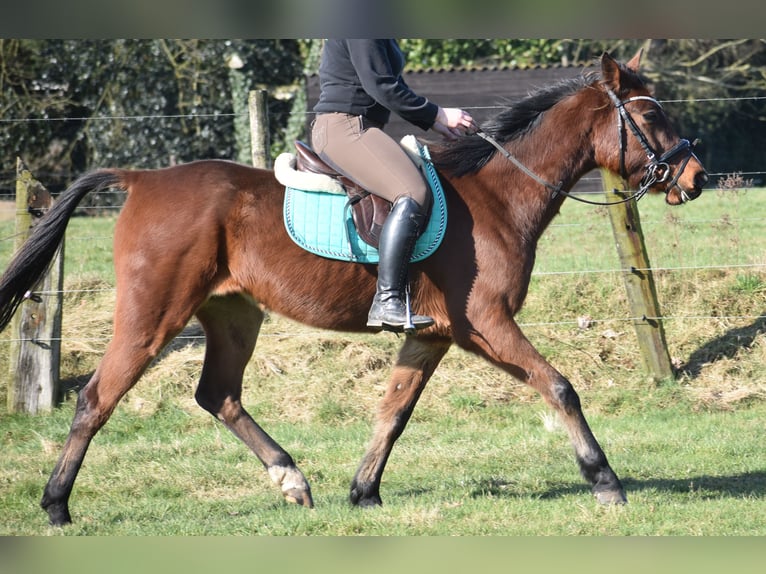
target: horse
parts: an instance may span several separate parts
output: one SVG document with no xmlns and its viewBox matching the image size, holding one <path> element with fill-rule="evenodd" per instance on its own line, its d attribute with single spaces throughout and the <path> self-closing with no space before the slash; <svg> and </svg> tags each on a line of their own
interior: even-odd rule
<svg viewBox="0 0 766 574">
<path fill-rule="evenodd" d="M 288 238 L 282 220 L 283 189 L 270 171 L 223 160 L 200 160 L 164 168 L 140 170 L 101 167 L 81 176 L 61 194 L 0 277 L 0 330 L 43 274 L 63 238 L 68 221 L 80 201 L 90 192 L 113 188 L 128 192 L 113 235 L 116 288 L 113 335 L 91 379 L 79 392 L 69 434 L 39 502 L 53 525 L 70 524 L 69 496 L 91 440 L 162 349 L 196 316 L 205 333 L 205 356 L 194 398 L 200 406 L 219 420 L 257 456 L 286 501 L 311 508 L 314 504 L 309 484 L 293 459 L 244 409 L 241 400 L 243 372 L 253 352 L 266 310 L 321 329 L 364 333 L 367 311 L 375 291 L 376 265 L 330 260 L 303 250 Z M 434 318 L 431 328 L 405 334 L 376 415 L 372 435 L 350 486 L 350 504 L 361 507 L 381 505 L 380 480 L 396 440 L 402 434 L 431 375 L 454 343 L 534 388 L 559 417 L 568 432 L 579 470 L 598 501 L 606 505 L 627 503 L 626 492 L 584 417 L 578 394 L 570 382 L 535 349 L 514 320 L 526 296 L 539 239 L 580 177 L 592 169 L 603 168 L 620 174 L 630 190 L 665 194 L 666 204 L 678 206 L 699 196 L 709 177 L 687 140 L 681 139 L 639 72 L 640 52 L 624 64 L 605 52 L 592 70 L 538 90 L 505 107 L 476 134 L 432 145 L 431 156 L 445 193 L 450 218 L 441 246 L 428 258 L 410 265 L 413 311 Z"/>
</svg>

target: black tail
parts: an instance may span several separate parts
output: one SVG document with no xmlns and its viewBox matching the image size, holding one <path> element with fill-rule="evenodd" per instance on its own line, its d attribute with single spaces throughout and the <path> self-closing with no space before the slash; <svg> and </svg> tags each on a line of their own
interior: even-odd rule
<svg viewBox="0 0 766 574">
<path fill-rule="evenodd" d="M 64 237 L 68 221 L 80 201 L 90 192 L 116 186 L 121 181 L 116 172 L 108 170 L 98 170 L 81 176 L 66 190 L 58 198 L 51 209 L 47 212 L 34 228 L 29 238 L 16 253 L 0 279 L 0 332 L 7 326 L 16 310 L 23 301 L 29 291 L 44 275 Z"/>
</svg>

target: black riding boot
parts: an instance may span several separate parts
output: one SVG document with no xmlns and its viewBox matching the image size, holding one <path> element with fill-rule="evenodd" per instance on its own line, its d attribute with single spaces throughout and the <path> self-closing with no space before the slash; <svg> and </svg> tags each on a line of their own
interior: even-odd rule
<svg viewBox="0 0 766 574">
<path fill-rule="evenodd" d="M 404 196 L 397 199 L 382 228 L 379 243 L 379 262 L 376 294 L 369 312 L 367 326 L 397 332 L 428 327 L 435 323 L 429 316 L 410 315 L 405 299 L 406 295 L 407 271 L 416 240 L 422 232 L 426 217 L 421 213 L 418 203 L 410 197 Z"/>
</svg>

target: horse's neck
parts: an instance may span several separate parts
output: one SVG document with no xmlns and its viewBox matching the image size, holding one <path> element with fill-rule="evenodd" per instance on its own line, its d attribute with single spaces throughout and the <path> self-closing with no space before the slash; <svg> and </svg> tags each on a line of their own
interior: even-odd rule
<svg viewBox="0 0 766 574">
<path fill-rule="evenodd" d="M 543 114 L 539 125 L 526 136 L 518 139 L 512 145 L 511 153 L 517 153 L 526 158 L 527 166 L 536 175 L 552 185 L 561 187 L 566 191 L 572 188 L 585 173 L 596 167 L 591 139 L 593 131 L 592 121 L 582 111 L 585 104 L 577 102 L 584 96 L 578 95 L 567 101 L 558 104 Z"/>
<path fill-rule="evenodd" d="M 581 133 L 561 131 L 552 126 L 541 126 L 534 137 L 522 138 L 511 147 L 511 153 L 524 158 L 524 164 L 539 180 L 520 170 L 515 170 L 517 181 L 525 188 L 546 196 L 557 195 L 554 187 L 568 192 L 583 175 L 595 167 L 592 150 Z M 540 181 L 544 181 L 548 185 L 543 185 Z"/>
<path fill-rule="evenodd" d="M 579 118 L 575 121 L 567 114 L 574 114 L 577 107 L 570 104 L 558 110 L 549 110 L 535 129 L 512 143 L 508 148 L 511 154 L 522 162 L 536 176 L 554 187 L 559 186 L 564 191 L 569 191 L 584 174 L 596 167 L 593 155 L 593 146 L 589 144 L 590 128 Z M 499 154 L 494 163 L 495 173 L 486 173 L 487 181 L 501 181 L 505 184 L 494 189 L 501 194 L 508 194 L 503 204 L 509 209 L 505 220 L 514 225 L 516 233 L 525 237 L 527 241 L 535 243 L 558 212 L 565 198 L 515 166 L 511 161 Z"/>
</svg>

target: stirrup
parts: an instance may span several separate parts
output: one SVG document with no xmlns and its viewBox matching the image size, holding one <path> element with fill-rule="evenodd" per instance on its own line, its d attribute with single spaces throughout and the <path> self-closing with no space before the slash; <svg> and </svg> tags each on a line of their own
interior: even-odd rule
<svg viewBox="0 0 766 574">
<path fill-rule="evenodd" d="M 410 291 L 410 286 L 409 281 L 406 281 L 405 286 L 405 321 L 404 325 L 403 330 L 406 334 L 410 334 L 415 333 L 416 327 L 412 320 L 411 302 Z"/>
<path fill-rule="evenodd" d="M 404 289 L 405 293 L 404 300 L 397 298 L 397 302 L 399 306 L 397 310 L 390 310 L 394 315 L 389 315 L 382 309 L 375 309 L 378 302 L 378 294 L 375 298 L 368 317 L 367 326 L 377 331 L 384 330 L 391 332 L 411 334 L 419 330 L 432 326 L 435 322 L 431 317 L 413 314 L 411 308 L 411 301 L 408 284 Z M 371 318 L 373 310 L 377 311 L 375 318 Z M 385 305 L 382 301 L 380 304 Z"/>
</svg>

